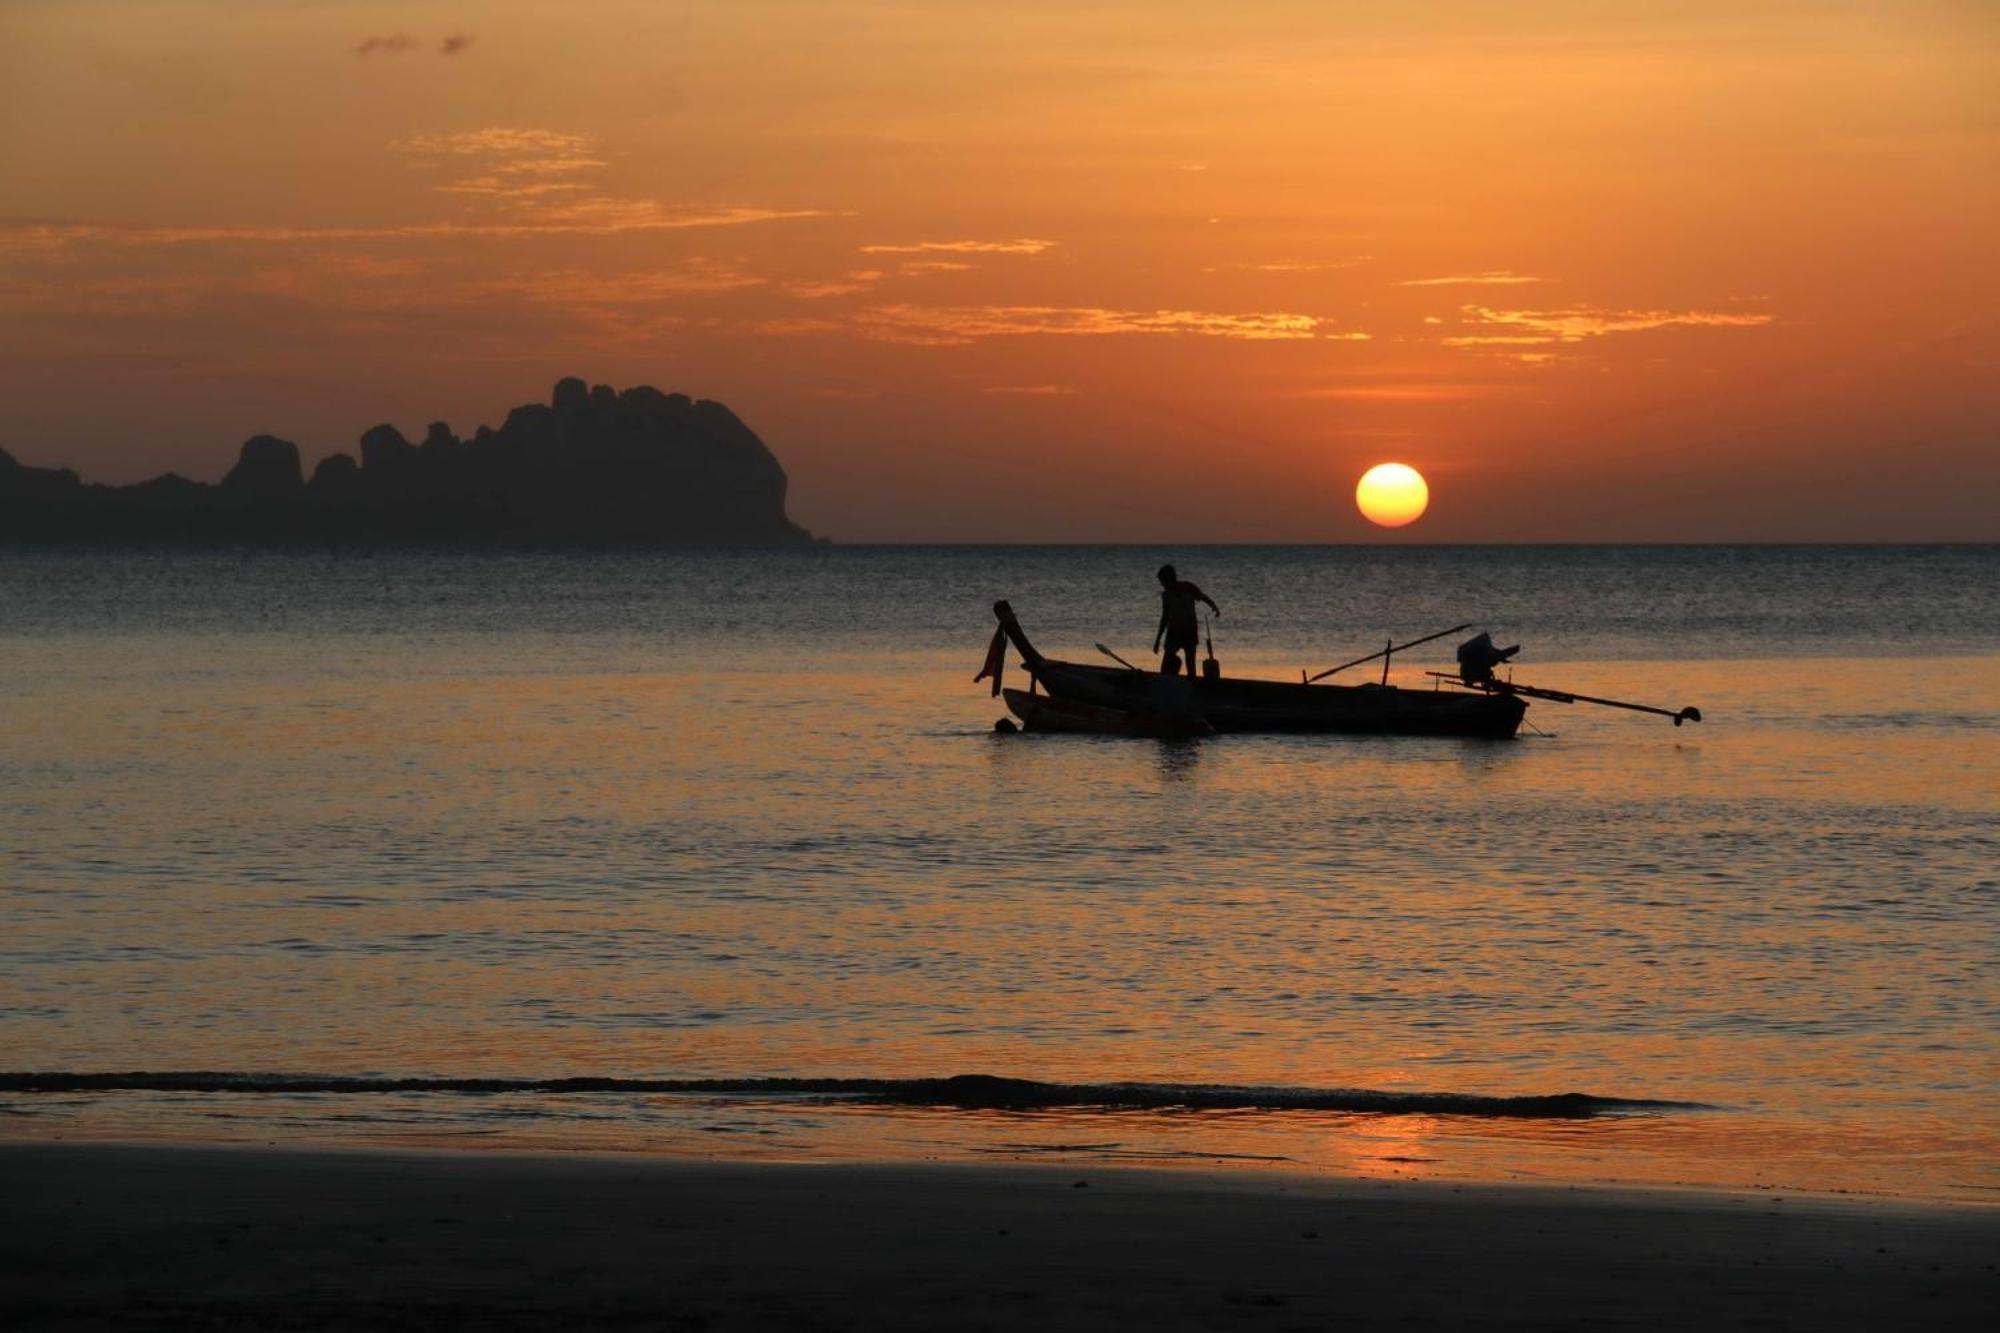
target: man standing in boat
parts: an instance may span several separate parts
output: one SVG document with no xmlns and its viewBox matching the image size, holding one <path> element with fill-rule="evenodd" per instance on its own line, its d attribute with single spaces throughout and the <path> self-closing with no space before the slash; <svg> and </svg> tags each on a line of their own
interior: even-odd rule
<svg viewBox="0 0 2000 1333">
<path fill-rule="evenodd" d="M 1157 576 L 1162 586 L 1162 612 L 1153 650 L 1159 651 L 1164 638 L 1165 652 L 1160 669 L 1163 674 L 1178 674 L 1179 658 L 1184 651 L 1188 677 L 1197 677 L 1196 655 L 1199 642 L 1199 630 L 1196 608 L 1197 603 L 1205 603 L 1217 616 L 1221 614 L 1216 604 L 1192 582 L 1179 580 L 1175 568 L 1170 564 L 1160 567 Z"/>
</svg>

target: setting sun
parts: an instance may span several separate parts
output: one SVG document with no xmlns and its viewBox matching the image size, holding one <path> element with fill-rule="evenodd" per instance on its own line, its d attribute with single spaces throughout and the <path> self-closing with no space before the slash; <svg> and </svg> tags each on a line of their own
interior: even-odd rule
<svg viewBox="0 0 2000 1333">
<path fill-rule="evenodd" d="M 1415 469 L 1400 463 L 1385 463 L 1370 468 L 1361 478 L 1356 488 L 1356 503 L 1362 514 L 1375 524 L 1386 527 L 1401 527 L 1413 522 L 1424 513 L 1428 505 L 1429 493 L 1426 481 Z"/>
</svg>

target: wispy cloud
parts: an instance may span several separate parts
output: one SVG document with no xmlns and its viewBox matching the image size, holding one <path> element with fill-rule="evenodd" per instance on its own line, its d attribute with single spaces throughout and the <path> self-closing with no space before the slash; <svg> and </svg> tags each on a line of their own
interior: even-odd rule
<svg viewBox="0 0 2000 1333">
<path fill-rule="evenodd" d="M 462 178 L 440 184 L 435 187 L 441 193 L 480 195 L 503 199 L 532 199 L 546 194 L 587 191 L 590 186 L 576 181 L 525 181 L 511 175 L 489 174 Z"/>
<path fill-rule="evenodd" d="M 946 307 L 901 304 L 870 308 L 854 315 L 854 328 L 861 334 L 878 340 L 935 345 L 963 345 L 983 338 L 1018 336 L 1106 336 L 1126 334 L 1184 335 L 1252 340 L 1313 339 L 1321 321 L 1312 316 L 1288 313 L 1226 313 L 1180 310 L 1135 311 L 1092 307 L 1014 306 L 968 306 Z"/>
<path fill-rule="evenodd" d="M 1020 238 L 1011 240 L 974 240 L 928 241 L 901 244 L 879 243 L 858 247 L 862 253 L 881 254 L 947 253 L 962 254 L 1010 254 L 1039 255 L 1055 247 L 1058 243 L 1051 240 Z"/>
<path fill-rule="evenodd" d="M 1552 311 L 1500 310 L 1479 306 L 1464 306 L 1461 312 L 1477 323 L 1527 331 L 1520 335 L 1487 335 L 1482 340 L 1489 343 L 1502 336 L 1518 342 L 1536 341 L 1572 343 L 1604 335 L 1676 327 L 1752 327 L 1772 324 L 1773 316 L 1762 313 L 1703 311 L 1621 311 L 1590 308 L 1576 308 Z M 1445 340 L 1453 345 L 1475 345 L 1470 336 Z"/>
<path fill-rule="evenodd" d="M 609 166 L 607 161 L 578 153 L 574 156 L 522 158 L 504 162 L 497 167 L 499 171 L 509 174 L 557 174 L 589 171 Z"/>
<path fill-rule="evenodd" d="M 824 210 L 771 208 L 748 205 L 695 205 L 600 194 L 593 175 L 608 165 L 591 136 L 541 128 L 489 127 L 462 132 L 417 136 L 393 142 L 389 147 L 414 163 L 451 172 L 432 190 L 473 202 L 475 215 L 461 219 L 366 226 L 267 225 L 133 225 L 67 221 L 0 221 L 0 255 L 55 252 L 86 245 L 136 247 L 389 241 L 471 237 L 525 238 L 568 235 L 600 236 L 639 232 L 734 226 L 829 216 Z"/>
<path fill-rule="evenodd" d="M 747 322 L 740 326 L 743 331 L 753 334 L 784 336 L 801 336 L 834 335 L 849 332 L 849 326 L 839 319 L 810 316 L 787 316 Z"/>
<path fill-rule="evenodd" d="M 1204 267 L 1203 272 L 1239 271 L 1269 273 L 1295 273 L 1342 270 L 1355 267 L 1371 261 L 1373 256 L 1362 255 L 1322 261 L 1305 261 L 1287 260 L 1256 262 L 1232 262 Z"/>
<path fill-rule="evenodd" d="M 718 225 L 824 215 L 820 210 L 775 210 L 746 207 L 694 208 L 643 198 L 626 198 L 599 193 L 593 175 L 610 165 L 593 136 L 543 128 L 491 126 L 469 131 L 413 136 L 390 145 L 420 165 L 456 165 L 472 174 L 453 177 L 432 187 L 439 192 L 487 199 L 507 211 L 486 223 L 462 224 L 480 235 L 601 234 Z"/>
<path fill-rule="evenodd" d="M 484 235 L 536 235 L 570 233 L 601 235 L 660 230 L 744 225 L 752 223 L 831 216 L 827 211 L 807 209 L 786 210 L 744 206 L 712 207 L 674 205 L 643 198 L 596 197 L 557 201 L 526 222 L 486 224 L 469 229 Z"/>
<path fill-rule="evenodd" d="M 1050 384 L 1038 384 L 1036 385 L 1001 385 L 982 387 L 979 392 L 987 395 L 1037 397 L 1070 396 L 1078 392 L 1073 386 Z"/>
<path fill-rule="evenodd" d="M 82 279 L 44 265 L 0 270 L 0 309 L 136 319 L 182 315 L 247 296 L 283 300 L 299 310 L 376 316 L 483 311 L 496 320 L 519 319 L 523 302 L 598 328 L 638 328 L 681 316 L 688 299 L 764 286 L 766 279 L 729 261 L 698 257 L 676 265 L 635 271 L 601 272 L 575 267 L 519 272 L 493 277 L 468 277 L 451 265 L 411 256 L 388 257 L 313 249 L 304 252 L 270 251 L 243 256 L 243 262 L 199 274 L 141 275 Z"/>
<path fill-rule="evenodd" d="M 566 157 L 592 150 L 596 141 L 592 136 L 538 128 L 504 127 L 487 127 L 481 129 L 443 134 L 419 135 L 391 142 L 390 148 L 407 153 L 425 155 L 482 156 L 515 156 L 529 154 Z"/>
<path fill-rule="evenodd" d="M 938 273 L 961 272 L 972 270 L 975 266 L 967 262 L 946 260 L 915 260 L 901 262 L 896 270 L 901 274 L 911 276 L 920 276 Z"/>
<path fill-rule="evenodd" d="M 575 269 L 549 271 L 482 284 L 480 291 L 525 296 L 535 300 L 560 305 L 645 305 L 693 294 L 732 291 L 763 285 L 767 279 L 745 272 L 729 262 L 696 257 L 674 268 L 604 274 Z"/>
<path fill-rule="evenodd" d="M 484 222 L 436 222 L 370 227 L 215 226 L 142 226 L 66 222 L 0 223 L 0 253 L 49 252 L 87 244 L 141 247 L 244 243 L 266 245 L 308 242 L 451 239 L 465 237 L 525 238 L 567 235 L 607 235 L 634 232 L 748 225 L 757 223 L 833 216 L 823 210 L 786 210 L 746 207 L 674 206 L 648 200 L 591 200 L 567 210 L 529 218 Z"/>
<path fill-rule="evenodd" d="M 1315 385 L 1299 390 L 1297 396 L 1316 399 L 1383 403 L 1451 401 L 1486 395 L 1495 391 L 1495 386 L 1474 383 L 1437 382 L 1417 383 L 1352 385 Z"/>
<path fill-rule="evenodd" d="M 1548 280 L 1538 276 L 1521 274 L 1506 270 L 1491 270 L 1477 273 L 1404 280 L 1397 285 L 1415 287 L 1485 285 L 1490 286 L 1503 286 L 1537 284 Z"/>
<path fill-rule="evenodd" d="M 552 194 L 590 193 L 596 187 L 586 182 L 590 174 L 609 165 L 597 152 L 592 136 L 544 129 L 509 127 L 489 127 L 449 134 L 416 136 L 390 144 L 417 165 L 470 170 L 473 174 L 449 178 L 432 187 L 441 193 L 483 197 L 501 204 L 524 204 Z"/>
<path fill-rule="evenodd" d="M 1441 340 L 1442 345 L 1527 365 L 1540 365 L 1556 360 L 1558 340 L 1550 334 L 1475 334 L 1449 336 Z"/>
<path fill-rule="evenodd" d="M 398 32 L 393 34 L 367 36 L 353 48 L 357 56 L 399 55 L 418 48 L 419 40 L 407 33 Z M 456 56 L 468 50 L 477 39 L 471 33 L 454 33 L 444 37 L 435 48 L 438 55 L 446 57 Z"/>
<path fill-rule="evenodd" d="M 785 286 L 786 293 L 796 298 L 812 300 L 851 295 L 869 289 L 885 275 L 881 270 L 860 270 L 851 272 L 840 278 L 794 281 Z"/>
</svg>

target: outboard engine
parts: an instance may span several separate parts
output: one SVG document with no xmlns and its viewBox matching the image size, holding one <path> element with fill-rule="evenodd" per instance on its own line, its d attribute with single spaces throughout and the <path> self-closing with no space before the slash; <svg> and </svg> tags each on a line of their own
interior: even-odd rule
<svg viewBox="0 0 2000 1333">
<path fill-rule="evenodd" d="M 1494 683 L 1494 668 L 1507 662 L 1521 650 L 1519 644 L 1502 649 L 1495 646 L 1489 633 L 1484 632 L 1459 645 L 1456 654 L 1461 680 L 1470 685 L 1484 685 Z"/>
</svg>

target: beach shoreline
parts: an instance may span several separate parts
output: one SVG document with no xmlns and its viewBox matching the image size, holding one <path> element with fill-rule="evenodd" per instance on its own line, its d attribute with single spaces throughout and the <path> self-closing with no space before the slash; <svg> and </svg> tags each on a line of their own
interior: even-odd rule
<svg viewBox="0 0 2000 1333">
<path fill-rule="evenodd" d="M 1816 1328 L 1975 1327 L 2000 1299 L 2000 1208 L 1882 1198 L 1669 1189 L 1403 1181 L 1102 1164 L 711 1161 L 643 1155 L 0 1141 L 0 1271 L 18 1327 L 518 1328 L 639 1325 L 674 1328 L 1299 1328 L 1389 1321 L 1459 1327 L 1811 1327 Z"/>
</svg>

